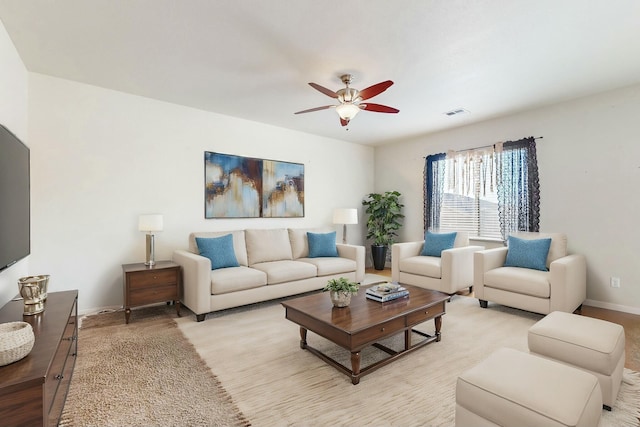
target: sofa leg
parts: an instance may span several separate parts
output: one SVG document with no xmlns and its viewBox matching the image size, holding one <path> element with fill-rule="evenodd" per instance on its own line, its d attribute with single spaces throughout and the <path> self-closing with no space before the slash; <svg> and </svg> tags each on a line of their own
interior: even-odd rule
<svg viewBox="0 0 640 427">
<path fill-rule="evenodd" d="M 488 302 L 485 300 L 479 299 L 479 303 L 481 308 L 487 308 L 488 306 Z"/>
<path fill-rule="evenodd" d="M 196 317 L 197 322 L 201 322 L 205 320 L 206 314 L 206 313 L 204 314 L 197 314 Z"/>
<path fill-rule="evenodd" d="M 576 314 L 581 315 L 582 313 L 582 304 L 580 304 L 576 309 L 575 311 L 574 309 L 574 314 Z"/>
<path fill-rule="evenodd" d="M 472 293 L 473 291 L 473 286 L 469 286 L 469 293 Z"/>
</svg>

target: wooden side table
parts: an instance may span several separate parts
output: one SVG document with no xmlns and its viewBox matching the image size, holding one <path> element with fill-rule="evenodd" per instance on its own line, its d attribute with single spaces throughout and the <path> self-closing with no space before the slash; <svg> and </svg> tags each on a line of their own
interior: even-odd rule
<svg viewBox="0 0 640 427">
<path fill-rule="evenodd" d="M 181 266 L 171 261 L 158 261 L 152 266 L 148 266 L 143 263 L 123 264 L 123 283 L 124 297 L 125 319 L 127 325 L 130 319 L 131 307 L 139 306 L 161 302 L 175 302 L 177 313 L 180 317 L 180 306 Z"/>
</svg>

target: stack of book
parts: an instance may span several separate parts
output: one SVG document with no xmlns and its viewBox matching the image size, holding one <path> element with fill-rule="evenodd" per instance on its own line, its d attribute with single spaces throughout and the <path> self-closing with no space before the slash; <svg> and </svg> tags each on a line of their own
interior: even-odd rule
<svg viewBox="0 0 640 427">
<path fill-rule="evenodd" d="M 384 283 L 376 284 L 372 286 L 366 290 L 366 298 L 376 301 L 381 302 L 387 302 L 406 297 L 409 295 L 409 291 L 397 283 L 385 282 Z"/>
</svg>

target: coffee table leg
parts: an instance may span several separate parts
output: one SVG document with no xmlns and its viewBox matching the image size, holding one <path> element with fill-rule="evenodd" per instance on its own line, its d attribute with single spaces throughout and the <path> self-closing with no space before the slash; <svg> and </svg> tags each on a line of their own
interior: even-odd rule
<svg viewBox="0 0 640 427">
<path fill-rule="evenodd" d="M 405 350 L 409 350 L 411 346 L 411 329 L 406 329 L 408 330 L 405 330 L 404 338 L 405 344 Z"/>
<path fill-rule="evenodd" d="M 307 347 L 307 329 L 300 327 L 300 348 L 302 349 L 306 349 Z"/>
<path fill-rule="evenodd" d="M 360 370 L 361 354 L 358 350 L 358 352 L 353 352 L 351 353 L 352 375 L 352 384 L 356 385 L 357 384 L 359 383 L 360 377 Z"/>
<path fill-rule="evenodd" d="M 440 342 L 441 340 L 441 334 L 442 316 L 438 316 L 434 318 L 435 326 L 435 330 L 436 338 L 436 342 Z"/>
</svg>

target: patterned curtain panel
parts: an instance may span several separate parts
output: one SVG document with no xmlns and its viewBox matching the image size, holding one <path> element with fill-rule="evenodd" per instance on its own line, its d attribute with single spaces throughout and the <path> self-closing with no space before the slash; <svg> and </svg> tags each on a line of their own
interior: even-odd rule
<svg viewBox="0 0 640 427">
<path fill-rule="evenodd" d="M 434 229 L 438 230 L 440 223 L 440 214 L 444 189 L 444 181 L 446 156 L 444 152 L 438 154 L 430 155 L 426 157 L 424 173 L 424 230 Z"/>
<path fill-rule="evenodd" d="M 540 191 L 537 161 L 535 138 L 530 137 L 517 141 L 510 141 L 496 145 L 496 163 L 499 218 L 502 237 L 506 242 L 509 234 L 514 231 L 539 231 L 540 207 Z"/>
</svg>

